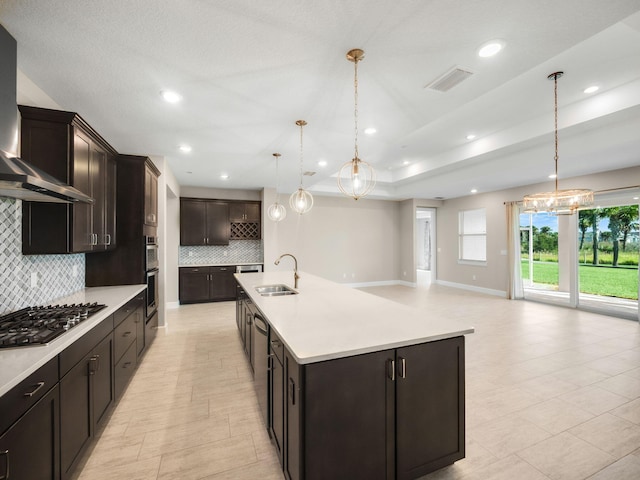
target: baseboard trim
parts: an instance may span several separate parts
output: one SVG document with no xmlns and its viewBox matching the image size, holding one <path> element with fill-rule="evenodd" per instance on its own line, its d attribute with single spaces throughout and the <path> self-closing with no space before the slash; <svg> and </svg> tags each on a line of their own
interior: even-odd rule
<svg viewBox="0 0 640 480">
<path fill-rule="evenodd" d="M 179 308 L 180 304 L 179 302 L 166 302 L 165 306 L 167 310 L 168 309 L 174 309 Z"/>
<path fill-rule="evenodd" d="M 474 286 L 472 285 L 463 284 L 441 280 L 434 280 L 439 285 L 455 288 L 486 294 L 506 298 L 507 294 L 506 291 L 503 291 Z"/>
</svg>

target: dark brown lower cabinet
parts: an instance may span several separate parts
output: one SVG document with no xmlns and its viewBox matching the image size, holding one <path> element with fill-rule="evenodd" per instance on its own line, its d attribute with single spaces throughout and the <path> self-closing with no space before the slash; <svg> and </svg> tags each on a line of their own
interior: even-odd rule
<svg viewBox="0 0 640 480">
<path fill-rule="evenodd" d="M 330 478 L 347 478 L 351 480 L 406 480 L 415 479 L 464 458 L 465 446 L 464 409 L 464 336 L 411 346 L 299 366 L 287 350 L 284 355 L 285 432 L 284 439 L 283 467 L 286 478 L 293 480 L 318 480 Z M 278 385 L 274 371 L 272 397 L 272 408 L 278 404 Z"/>
<path fill-rule="evenodd" d="M 60 443 L 59 439 L 60 427 L 59 407 L 60 403 L 59 388 L 57 384 L 15 423 L 4 433 L 0 437 L 0 479 L 13 479 L 56 480 L 60 478 Z"/>
<path fill-rule="evenodd" d="M 106 417 L 109 408 L 114 401 L 113 368 L 113 335 L 109 334 L 99 343 L 60 379 L 61 461 L 61 479 L 69 478 L 85 450 L 93 438 L 98 427 Z"/>
<path fill-rule="evenodd" d="M 233 275 L 236 269 L 236 266 L 217 266 L 215 267 L 181 267 L 179 270 L 179 299 L 181 304 L 233 300 L 236 298 L 236 282 Z"/>
</svg>

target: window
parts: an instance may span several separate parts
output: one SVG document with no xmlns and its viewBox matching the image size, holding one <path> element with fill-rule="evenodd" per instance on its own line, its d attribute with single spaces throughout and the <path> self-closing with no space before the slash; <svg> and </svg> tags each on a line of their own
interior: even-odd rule
<svg viewBox="0 0 640 480">
<path fill-rule="evenodd" d="M 481 209 L 468 210 L 459 212 L 459 261 L 463 263 L 465 262 L 486 264 L 486 209 Z"/>
</svg>

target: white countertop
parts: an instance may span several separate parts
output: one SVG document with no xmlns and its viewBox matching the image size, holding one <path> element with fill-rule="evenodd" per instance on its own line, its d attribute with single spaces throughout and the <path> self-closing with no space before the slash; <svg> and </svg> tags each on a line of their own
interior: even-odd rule
<svg viewBox="0 0 640 480">
<path fill-rule="evenodd" d="M 282 283 L 293 288 L 293 271 L 283 272 L 250 273 L 236 274 L 236 278 L 279 335 L 299 364 L 305 364 L 433 341 L 473 333 L 475 328 L 463 320 L 430 316 L 426 313 L 389 300 L 320 278 L 304 272 L 300 272 L 298 295 L 263 297 L 256 292 L 255 286 Z"/>
<path fill-rule="evenodd" d="M 46 345 L 5 348 L 0 349 L 0 396 L 4 394 L 54 357 L 101 322 L 105 318 L 112 314 L 136 295 L 145 289 L 147 285 L 128 285 L 122 286 L 91 287 L 48 303 L 48 304 L 90 303 L 97 302 L 108 306 L 72 328 Z"/>
</svg>

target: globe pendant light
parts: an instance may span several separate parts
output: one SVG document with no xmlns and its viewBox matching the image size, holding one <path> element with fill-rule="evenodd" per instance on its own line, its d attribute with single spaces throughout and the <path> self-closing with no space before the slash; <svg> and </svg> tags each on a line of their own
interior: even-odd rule
<svg viewBox="0 0 640 480">
<path fill-rule="evenodd" d="M 313 197 L 310 192 L 303 189 L 303 127 L 307 125 L 307 122 L 303 120 L 297 120 L 296 123 L 300 128 L 300 185 L 297 191 L 296 191 L 290 196 L 289 203 L 292 210 L 300 214 L 304 214 L 311 210 L 313 203 Z"/>
<path fill-rule="evenodd" d="M 276 160 L 276 202 L 269 206 L 267 213 L 271 221 L 277 222 L 282 221 L 286 216 L 286 211 L 285 206 L 279 203 L 279 194 L 278 190 L 279 184 L 279 169 L 278 165 L 281 154 L 279 153 L 272 153 Z"/>
<path fill-rule="evenodd" d="M 527 213 L 536 213 L 540 211 L 544 211 L 558 215 L 571 214 L 575 213 L 578 209 L 591 206 L 594 202 L 594 196 L 593 191 L 584 189 L 558 190 L 558 110 L 557 87 L 558 80 L 564 73 L 560 71 L 550 74 L 547 78 L 554 81 L 554 90 L 555 154 L 554 158 L 555 164 L 555 191 L 526 195 L 523 200 L 523 211 Z"/>
<path fill-rule="evenodd" d="M 358 62 L 364 58 L 364 51 L 360 49 L 351 49 L 346 55 L 348 60 L 354 63 L 355 72 L 354 79 L 354 96 L 355 150 L 354 158 L 342 166 L 338 174 L 338 187 L 342 193 L 357 200 L 371 192 L 375 185 L 376 181 L 375 172 L 371 165 L 359 158 L 358 145 L 358 81 L 357 70 Z"/>
</svg>

